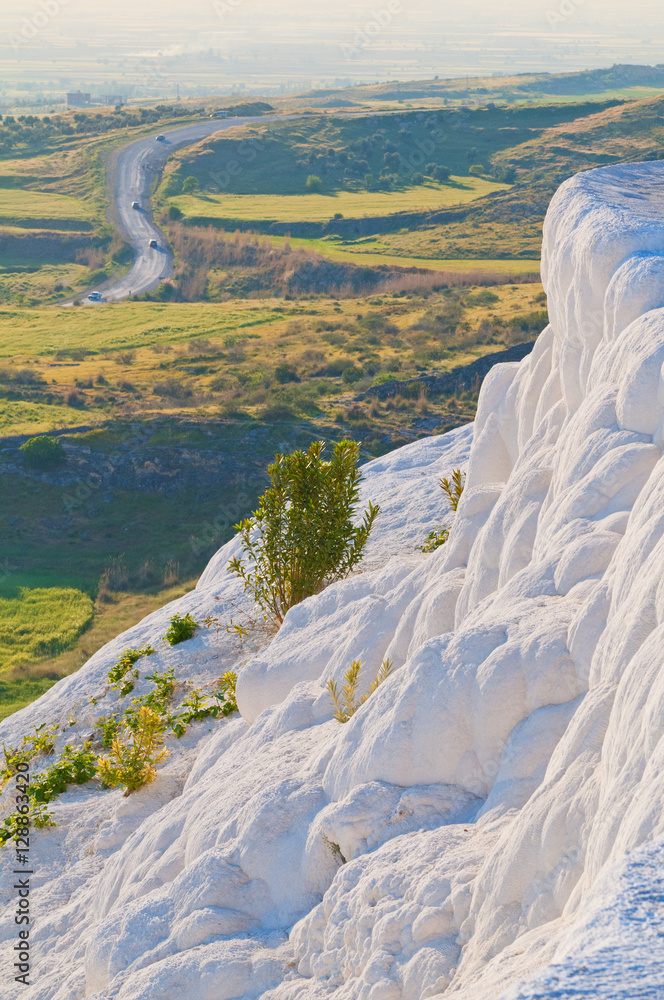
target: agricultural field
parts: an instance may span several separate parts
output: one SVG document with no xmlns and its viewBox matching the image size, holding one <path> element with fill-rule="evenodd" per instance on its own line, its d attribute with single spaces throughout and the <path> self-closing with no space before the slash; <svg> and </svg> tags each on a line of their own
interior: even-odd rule
<svg viewBox="0 0 664 1000">
<path fill-rule="evenodd" d="M 70 230 L 83 228 L 76 223 L 90 222 L 92 214 L 87 205 L 81 200 L 71 196 L 49 192 L 3 187 L 0 183 L 0 225 L 13 225 L 20 229 L 20 224 L 30 222 L 29 228 L 56 229 L 62 228 Z"/>
<path fill-rule="evenodd" d="M 43 649 L 32 650 L 26 645 L 21 656 L 17 656 L 14 648 L 0 647 L 0 720 L 21 709 L 44 693 L 60 678 L 74 672 L 95 652 L 120 632 L 141 620 L 146 615 L 190 590 L 196 581 L 156 589 L 151 593 L 114 592 L 111 600 L 97 599 L 94 603 L 88 593 L 71 588 L 53 587 L 42 589 L 36 587 L 23 590 L 8 585 L 8 579 L 0 576 L 0 619 L 4 630 L 14 625 L 18 632 L 27 625 L 36 625 L 42 634 L 44 644 L 54 652 L 46 656 Z M 62 634 L 63 618 L 70 626 L 67 635 Z M 72 616 L 72 605 L 80 609 L 77 617 Z M 36 620 L 30 619 L 37 607 L 40 611 Z"/>
</svg>

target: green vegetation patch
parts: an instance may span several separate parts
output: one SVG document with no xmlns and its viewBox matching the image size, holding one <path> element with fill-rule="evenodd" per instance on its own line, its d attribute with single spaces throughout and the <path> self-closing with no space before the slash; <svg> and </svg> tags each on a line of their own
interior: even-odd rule
<svg viewBox="0 0 664 1000">
<path fill-rule="evenodd" d="M 127 303 L 108 306 L 103 309 L 27 310 L 8 309 L 0 310 L 0 356 L 10 358 L 19 353 L 35 356 L 66 352 L 71 356 L 71 351 L 78 348 L 90 354 L 176 342 L 202 336 L 218 336 L 280 318 L 278 314 L 264 306 L 252 305 L 236 306 L 201 304 L 194 310 L 152 303 Z"/>
<path fill-rule="evenodd" d="M 41 588 L 35 589 L 21 588 L 16 598 L 0 599 L 0 672 L 56 654 L 73 645 L 81 634 L 92 622 L 94 607 L 91 598 L 86 594 L 73 588 Z"/>
<path fill-rule="evenodd" d="M 507 185 L 479 177 L 455 177 L 452 185 L 444 185 L 432 181 L 402 190 L 372 191 L 337 191 L 329 194 L 311 193 L 296 195 L 219 195 L 207 194 L 203 197 L 192 194 L 179 196 L 172 201 L 188 218 L 195 218 L 200 224 L 209 219 L 251 221 L 262 223 L 267 221 L 286 222 L 309 221 L 320 222 L 329 220 L 338 211 L 345 217 L 381 217 L 404 212 L 427 212 L 450 206 L 464 204 L 493 193 L 506 190 Z"/>
<path fill-rule="evenodd" d="M 86 203 L 78 198 L 53 192 L 47 192 L 18 189 L 0 189 L 0 221 L 21 220 L 62 220 L 91 221 L 93 213 Z"/>
</svg>

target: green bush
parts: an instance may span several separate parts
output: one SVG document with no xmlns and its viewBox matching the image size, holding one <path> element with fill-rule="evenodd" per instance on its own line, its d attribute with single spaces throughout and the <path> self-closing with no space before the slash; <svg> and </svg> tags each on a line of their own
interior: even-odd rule
<svg viewBox="0 0 664 1000">
<path fill-rule="evenodd" d="M 114 740 L 119 735 L 120 725 L 117 719 L 113 716 L 100 716 L 97 721 L 97 726 L 101 731 L 101 739 L 102 745 L 106 748 L 110 748 Z"/>
<path fill-rule="evenodd" d="M 41 754 L 48 756 L 54 752 L 57 726 L 46 727 L 45 723 L 38 727 L 34 726 L 34 733 L 23 736 L 21 744 L 17 747 L 9 749 L 3 744 L 4 766 L 0 771 L 0 788 L 33 759 Z"/>
<path fill-rule="evenodd" d="M 170 626 L 163 638 L 167 642 L 172 646 L 192 638 L 199 625 L 189 613 L 182 617 L 176 613 L 170 620 Z"/>
<path fill-rule="evenodd" d="M 96 774 L 96 754 L 91 750 L 92 742 L 86 742 L 80 748 L 69 744 L 65 747 L 60 758 L 45 771 L 31 779 L 31 795 L 37 803 L 47 804 L 55 798 L 66 791 L 68 786 L 72 784 L 84 784 L 91 780 Z"/>
<path fill-rule="evenodd" d="M 443 527 L 432 530 L 428 535 L 425 542 L 421 547 L 421 551 L 428 553 L 434 551 L 446 543 L 449 537 L 449 530 L 447 527 Z"/>
<path fill-rule="evenodd" d="M 275 379 L 280 384 L 285 384 L 293 382 L 299 382 L 300 380 L 295 370 L 290 366 L 286 364 L 280 364 L 275 367 Z"/>
<path fill-rule="evenodd" d="M 431 175 L 437 182 L 444 183 L 448 181 L 451 175 L 451 171 L 447 167 L 440 165 L 436 165 L 433 170 Z"/>
<path fill-rule="evenodd" d="M 342 381 L 347 384 L 352 384 L 360 380 L 364 374 L 363 370 L 354 366 L 348 366 L 341 372 Z"/>
<path fill-rule="evenodd" d="M 31 438 L 22 444 L 19 450 L 25 465 L 31 468 L 44 470 L 54 468 L 66 462 L 67 458 L 66 452 L 59 440 L 51 436 L 43 435 Z"/>
<path fill-rule="evenodd" d="M 237 710 L 237 704 L 235 694 L 237 675 L 232 672 L 226 672 L 220 680 L 218 689 L 213 694 L 214 702 L 205 701 L 201 696 L 200 691 L 195 689 L 188 698 L 183 701 L 181 711 L 175 716 L 168 720 L 175 735 L 179 738 L 185 733 L 188 725 L 193 722 L 211 718 L 227 717 Z"/>
<path fill-rule="evenodd" d="M 480 164 L 472 164 L 469 169 L 469 175 L 481 177 L 487 172 L 484 166 Z"/>
<path fill-rule="evenodd" d="M 153 781 L 156 776 L 156 766 L 168 758 L 170 752 L 163 747 L 164 722 L 158 713 L 143 704 L 137 712 L 136 726 L 132 729 L 126 728 L 121 736 L 116 736 L 107 757 L 98 757 L 97 764 L 98 774 L 102 781 L 104 787 L 125 787 L 125 797 L 145 785 Z"/>
<path fill-rule="evenodd" d="M 56 826 L 46 808 L 47 804 L 68 789 L 69 785 L 86 783 L 96 775 L 97 761 L 90 741 L 78 747 L 71 745 L 65 747 L 60 758 L 44 771 L 28 780 L 23 766 L 37 754 L 30 751 L 40 746 L 39 751 L 50 755 L 54 749 L 53 734 L 57 726 L 42 733 L 35 729 L 35 737 L 24 737 L 22 747 L 17 751 L 9 752 L 5 749 L 6 766 L 3 772 L 3 779 L 7 780 L 8 770 L 16 777 L 16 790 L 22 797 L 16 800 L 18 804 L 16 811 L 5 819 L 0 829 L 0 844 L 4 845 L 21 834 L 21 829 L 26 823 L 40 829 Z M 18 763 L 20 770 L 15 769 Z"/>
<path fill-rule="evenodd" d="M 197 191 L 200 187 L 199 182 L 196 177 L 192 176 L 188 176 L 183 182 L 182 186 L 182 190 L 183 194 L 191 194 Z"/>
<path fill-rule="evenodd" d="M 447 499 L 448 506 L 451 512 L 456 513 L 464 488 L 466 476 L 459 468 L 453 471 L 451 479 L 443 478 L 438 482 Z"/>
<path fill-rule="evenodd" d="M 357 467 L 359 448 L 357 442 L 345 440 L 336 444 L 330 461 L 322 460 L 323 442 L 314 442 L 307 452 L 299 450 L 288 456 L 278 455 L 268 470 L 272 484 L 260 498 L 257 511 L 238 525 L 248 562 L 236 557 L 229 562 L 229 569 L 244 580 L 245 591 L 251 594 L 258 605 L 276 624 L 280 624 L 289 609 L 334 581 L 345 578 L 361 559 L 379 508 L 370 503 L 359 526 L 353 523 L 358 503 L 361 475 Z"/>
<path fill-rule="evenodd" d="M 411 183 L 418 186 L 424 184 L 424 176 L 421 172 L 417 171 L 412 174 L 411 179 Z"/>
<path fill-rule="evenodd" d="M 175 688 L 176 682 L 172 666 L 167 672 L 147 675 L 146 679 L 153 682 L 155 686 L 149 693 L 139 698 L 134 698 L 124 714 L 124 723 L 128 728 L 133 729 L 138 725 L 139 712 L 142 707 L 147 707 L 156 712 L 165 724 L 169 721 L 169 707 Z"/>
<path fill-rule="evenodd" d="M 317 193 L 322 191 L 323 187 L 323 183 L 320 177 L 316 175 L 312 174 L 307 177 L 305 186 L 307 190 L 311 193 Z"/>
</svg>

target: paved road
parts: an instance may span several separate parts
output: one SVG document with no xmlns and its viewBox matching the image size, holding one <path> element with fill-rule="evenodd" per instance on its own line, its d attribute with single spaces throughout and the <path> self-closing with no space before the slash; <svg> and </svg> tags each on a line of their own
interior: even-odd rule
<svg viewBox="0 0 664 1000">
<path fill-rule="evenodd" d="M 165 237 L 152 220 L 150 194 L 153 183 L 161 172 L 169 156 L 177 149 L 229 128 L 286 116 L 265 116 L 260 118 L 233 118 L 225 120 L 206 120 L 160 133 L 156 130 L 154 136 L 130 144 L 119 153 L 116 165 L 115 206 L 119 230 L 132 244 L 135 256 L 131 269 L 127 275 L 102 290 L 102 302 L 116 301 L 154 289 L 162 279 L 171 276 L 173 269 L 173 257 Z M 150 239 L 157 239 L 158 249 L 149 248 Z M 130 207 L 135 200 L 141 207 L 137 210 Z M 93 306 L 100 303 L 89 303 L 86 295 L 81 300 Z M 157 141 L 157 134 L 165 135 L 164 141 Z"/>
</svg>

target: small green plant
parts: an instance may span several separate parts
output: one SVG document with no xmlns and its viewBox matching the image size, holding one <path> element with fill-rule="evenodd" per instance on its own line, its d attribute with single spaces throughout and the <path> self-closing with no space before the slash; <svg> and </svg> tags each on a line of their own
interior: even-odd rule
<svg viewBox="0 0 664 1000">
<path fill-rule="evenodd" d="M 19 450 L 26 466 L 36 469 L 50 469 L 62 464 L 67 461 L 67 454 L 61 443 L 57 438 L 47 435 L 43 435 L 31 438 L 23 443 Z"/>
<path fill-rule="evenodd" d="M 155 651 L 153 647 L 146 645 L 138 649 L 126 649 L 116 664 L 109 670 L 108 677 L 111 686 L 119 691 L 122 698 L 134 690 L 134 682 L 138 677 L 138 669 L 132 671 L 133 666 L 141 657 L 152 655 Z"/>
<path fill-rule="evenodd" d="M 438 482 L 447 499 L 448 510 L 453 513 L 457 512 L 459 502 L 463 493 L 466 476 L 460 469 L 455 469 L 452 474 L 451 479 L 443 478 Z M 429 533 L 425 542 L 420 548 L 423 552 L 428 553 L 434 551 L 446 543 L 449 537 L 449 528 L 442 526 L 434 529 Z"/>
<path fill-rule="evenodd" d="M 311 174 L 307 178 L 305 186 L 308 192 L 313 193 L 317 193 L 321 192 L 323 188 L 323 184 L 321 179 L 319 176 Z"/>
<path fill-rule="evenodd" d="M 231 618 L 228 623 L 220 623 L 219 619 L 208 616 L 203 620 L 203 624 L 208 628 L 215 627 L 217 632 L 224 631 L 238 639 L 246 638 L 249 634 L 249 625 L 254 623 L 249 621 L 247 624 L 237 623 Z"/>
<path fill-rule="evenodd" d="M 96 775 L 96 754 L 91 750 L 92 742 L 86 742 L 81 746 L 67 745 L 59 759 L 43 772 L 32 779 L 30 795 L 35 803 L 46 804 L 66 791 L 68 786 L 74 784 L 81 785 L 91 780 Z"/>
<path fill-rule="evenodd" d="M 438 482 L 440 486 L 447 498 L 449 509 L 456 513 L 464 488 L 466 476 L 459 468 L 453 471 L 451 479 L 443 478 Z"/>
<path fill-rule="evenodd" d="M 361 660 L 354 660 L 344 675 L 344 683 L 340 691 L 334 679 L 329 679 L 326 686 L 335 710 L 334 718 L 341 723 L 346 723 L 388 677 L 393 669 L 390 659 L 384 659 L 368 691 L 357 702 L 356 698 L 361 669 Z"/>
<path fill-rule="evenodd" d="M 4 786 L 14 775 L 33 759 L 41 755 L 48 756 L 54 752 L 57 729 L 56 725 L 49 727 L 44 724 L 38 727 L 34 727 L 34 733 L 23 736 L 21 744 L 17 747 L 9 750 L 3 744 L 4 766 L 0 771 L 0 787 Z"/>
<path fill-rule="evenodd" d="M 157 766 L 168 758 L 169 752 L 163 745 L 164 721 L 158 713 L 146 705 L 141 705 L 136 716 L 136 724 L 134 728 L 125 727 L 123 734 L 114 739 L 109 755 L 100 757 L 97 762 L 98 774 L 102 781 L 104 787 L 125 787 L 125 797 L 143 786 L 152 782 L 156 776 Z"/>
<path fill-rule="evenodd" d="M 218 688 L 214 695 L 222 704 L 222 710 L 221 715 L 227 716 L 238 710 L 236 695 L 237 674 L 232 671 L 228 671 L 221 676 Z"/>
<path fill-rule="evenodd" d="M 168 709 L 174 693 L 176 682 L 173 667 L 162 673 L 155 672 L 145 678 L 152 681 L 155 686 L 150 692 L 140 698 L 133 698 L 124 715 L 124 723 L 129 729 L 134 729 L 139 725 L 138 716 L 142 707 L 147 707 L 157 713 L 166 725 L 170 718 Z"/>
<path fill-rule="evenodd" d="M 196 721 L 201 721 L 210 717 L 214 718 L 227 717 L 237 710 L 237 704 L 235 696 L 235 688 L 237 676 L 234 672 L 227 672 L 221 677 L 217 690 L 213 693 L 214 703 L 204 700 L 199 690 L 195 689 L 188 698 L 183 701 L 181 711 L 174 715 L 170 715 L 166 718 L 166 722 L 178 739 L 185 734 L 188 725 Z"/>
<path fill-rule="evenodd" d="M 192 638 L 199 625 L 188 612 L 184 617 L 176 613 L 170 620 L 170 626 L 163 638 L 167 642 L 172 646 Z"/>
<path fill-rule="evenodd" d="M 421 547 L 421 551 L 428 553 L 433 551 L 445 544 L 449 537 L 449 529 L 445 527 L 432 530 L 428 535 L 425 542 Z"/>
<path fill-rule="evenodd" d="M 64 792 L 73 784 L 85 784 L 96 775 L 96 755 L 91 748 L 93 743 L 87 742 L 78 747 L 71 745 L 66 746 L 60 758 L 44 771 L 33 778 L 17 784 L 17 791 L 22 794 L 21 804 L 17 811 L 5 819 L 0 829 L 0 845 L 16 838 L 26 822 L 39 829 L 56 826 L 46 806 L 55 798 Z"/>
<path fill-rule="evenodd" d="M 96 725 L 101 731 L 101 741 L 104 748 L 110 748 L 120 729 L 120 725 L 114 716 L 102 716 L 97 719 Z"/>
<path fill-rule="evenodd" d="M 245 589 L 275 624 L 280 625 L 288 610 L 334 581 L 345 578 L 361 560 L 379 508 L 370 503 L 359 526 L 353 523 L 358 503 L 361 475 L 358 468 L 359 446 L 355 441 L 345 440 L 336 444 L 330 461 L 322 460 L 323 442 L 314 442 L 306 452 L 299 450 L 287 456 L 279 454 L 267 470 L 273 485 L 265 491 L 253 516 L 236 526 L 242 537 L 244 556 L 230 560 L 229 569 L 243 580 Z"/>
<path fill-rule="evenodd" d="M 199 689 L 194 689 L 189 697 L 183 701 L 179 719 L 185 726 L 194 721 L 201 721 L 210 716 L 215 714 L 216 706 L 207 704 L 201 696 Z"/>
</svg>

